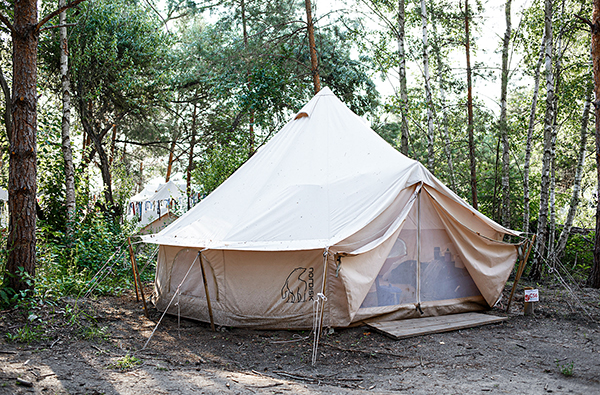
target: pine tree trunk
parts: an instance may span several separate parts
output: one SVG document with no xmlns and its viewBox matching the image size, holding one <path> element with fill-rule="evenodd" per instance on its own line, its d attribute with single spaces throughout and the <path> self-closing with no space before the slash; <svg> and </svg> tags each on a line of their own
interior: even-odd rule
<svg viewBox="0 0 600 395">
<path fill-rule="evenodd" d="M 406 55 L 404 43 L 405 39 L 405 0 L 398 0 L 398 34 L 397 39 L 399 63 L 399 73 L 401 112 L 401 145 L 400 150 L 404 155 L 408 155 L 408 138 L 409 134 L 408 125 L 408 96 L 406 70 Z"/>
<path fill-rule="evenodd" d="M 542 263 L 545 256 L 548 230 L 548 211 L 550 187 L 550 178 L 552 147 L 553 127 L 554 115 L 553 117 L 554 101 L 554 79 L 552 67 L 553 49 L 552 8 L 552 0 L 545 0 L 545 32 L 546 42 L 545 55 L 546 89 L 547 93 L 546 100 L 546 111 L 544 121 L 544 142 L 542 162 L 542 174 L 540 190 L 540 204 L 536 245 L 537 254 L 534 260 L 530 277 L 535 280 L 539 280 L 542 275 Z"/>
<path fill-rule="evenodd" d="M 39 34 L 37 30 L 38 17 L 36 0 L 22 0 L 14 2 L 14 28 L 12 32 L 13 54 L 13 87 L 12 110 L 13 128 L 10 140 L 9 192 L 9 210 L 10 214 L 7 244 L 8 256 L 6 265 L 8 285 L 16 291 L 31 289 L 34 285 L 20 274 L 20 268 L 33 279 L 35 275 L 36 259 L 35 251 L 36 241 L 36 182 L 37 170 L 36 166 L 37 96 L 36 90 L 37 78 L 37 49 Z"/>
<path fill-rule="evenodd" d="M 176 143 L 176 139 L 177 138 L 173 137 L 173 141 L 171 143 L 169 151 L 169 156 L 166 175 L 165 182 L 169 182 L 172 170 L 172 169 L 174 154 Z"/>
<path fill-rule="evenodd" d="M 318 68 L 318 61 L 317 57 L 315 40 L 314 35 L 314 27 L 312 18 L 311 5 L 311 0 L 305 0 L 306 11 L 307 15 L 307 23 L 309 42 L 309 47 L 311 62 L 311 69 L 315 95 L 319 92 L 321 88 L 320 84 L 320 80 Z"/>
<path fill-rule="evenodd" d="M 580 140 L 575 177 L 568 213 L 561 233 L 557 245 L 556 250 L 554 255 L 559 258 L 563 255 L 571 230 L 580 199 L 579 195 L 581 190 L 581 183 L 583 175 L 587 142 L 587 137 L 593 85 L 589 84 L 581 120 Z"/>
<path fill-rule="evenodd" d="M 427 110 L 427 123 L 428 127 L 427 132 L 428 151 L 427 160 L 427 168 L 435 175 L 435 165 L 434 144 L 435 138 L 433 120 L 433 106 L 430 82 L 429 64 L 428 33 L 427 29 L 428 25 L 428 20 L 425 0 L 421 0 L 421 11 L 422 33 L 423 57 L 423 71 L 425 83 L 426 102 Z"/>
<path fill-rule="evenodd" d="M 191 197 L 191 182 L 192 172 L 194 164 L 193 160 L 194 154 L 194 149 L 196 142 L 196 127 L 197 109 L 197 105 L 198 104 L 194 103 L 192 118 L 191 133 L 191 137 L 190 146 L 186 176 L 186 185 L 187 205 L 187 209 L 190 210 L 192 206 Z"/>
<path fill-rule="evenodd" d="M 597 179 L 598 188 L 597 192 L 600 197 L 600 0 L 593 0 L 592 28 L 592 57 L 594 84 L 595 130 L 596 157 Z M 588 281 L 588 285 L 594 288 L 600 288 L 600 204 L 597 203 L 594 253 L 594 263 Z"/>
<path fill-rule="evenodd" d="M 476 163 L 474 143 L 474 131 L 473 110 L 471 69 L 470 58 L 470 44 L 469 21 L 469 11 L 468 0 L 465 0 L 465 45 L 467 72 L 467 94 L 468 130 L 469 153 L 470 165 L 470 178 L 472 197 L 472 206 L 476 209 L 478 208 L 477 189 Z"/>
<path fill-rule="evenodd" d="M 502 61 L 501 84 L 501 107 L 500 120 L 499 124 L 503 150 L 502 151 L 502 223 L 505 227 L 510 228 L 510 151 L 508 135 L 507 110 L 507 91 L 509 75 L 509 66 L 508 62 L 511 33 L 511 0 L 506 0 L 505 7 L 506 30 L 503 40 Z"/>
<path fill-rule="evenodd" d="M 534 88 L 532 100 L 526 141 L 524 167 L 524 175 L 523 188 L 524 194 L 523 223 L 523 232 L 529 233 L 530 213 L 530 190 L 529 179 L 533 133 L 535 122 L 535 116 L 539 92 L 540 71 L 545 52 L 545 36 L 543 36 L 540 48 L 540 53 L 536 67 L 534 77 Z"/>
</svg>

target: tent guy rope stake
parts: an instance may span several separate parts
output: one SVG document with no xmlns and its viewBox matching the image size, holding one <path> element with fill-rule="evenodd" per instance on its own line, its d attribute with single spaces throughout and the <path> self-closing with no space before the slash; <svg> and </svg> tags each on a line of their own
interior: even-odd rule
<svg viewBox="0 0 600 395">
<path fill-rule="evenodd" d="M 322 331 L 324 312 L 324 306 L 327 299 L 325 295 L 327 276 L 327 264 L 329 252 L 329 247 L 327 247 L 323 254 L 323 278 L 322 289 L 320 293 L 318 293 L 313 305 L 314 314 L 313 327 L 314 339 L 313 343 L 312 364 L 315 367 L 318 351 L 318 347 L 319 341 Z"/>
</svg>

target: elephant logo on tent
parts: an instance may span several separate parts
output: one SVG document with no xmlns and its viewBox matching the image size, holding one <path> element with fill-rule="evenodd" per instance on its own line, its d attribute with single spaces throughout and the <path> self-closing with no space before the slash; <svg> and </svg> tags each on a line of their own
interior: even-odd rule
<svg viewBox="0 0 600 395">
<path fill-rule="evenodd" d="M 281 290 L 281 295 L 283 300 L 285 300 L 285 303 L 297 303 L 306 302 L 306 296 L 309 285 L 306 280 L 301 277 L 306 273 L 307 269 L 302 267 L 298 267 L 293 270 L 287 277 L 283 286 Z"/>
</svg>

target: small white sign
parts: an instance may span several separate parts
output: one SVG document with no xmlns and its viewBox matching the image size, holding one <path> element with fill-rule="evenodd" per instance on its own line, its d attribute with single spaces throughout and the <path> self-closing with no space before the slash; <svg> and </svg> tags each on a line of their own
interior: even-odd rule
<svg viewBox="0 0 600 395">
<path fill-rule="evenodd" d="M 524 292 L 524 296 L 525 302 L 538 302 L 539 300 L 539 294 L 538 289 L 533 289 L 531 290 L 525 290 Z"/>
</svg>

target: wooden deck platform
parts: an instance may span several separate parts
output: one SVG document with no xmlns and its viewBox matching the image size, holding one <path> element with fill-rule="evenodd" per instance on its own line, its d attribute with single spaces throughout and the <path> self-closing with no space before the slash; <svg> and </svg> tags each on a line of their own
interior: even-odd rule
<svg viewBox="0 0 600 395">
<path fill-rule="evenodd" d="M 367 323 L 368 326 L 396 340 L 411 337 L 435 333 L 445 332 L 485 325 L 505 321 L 509 317 L 501 317 L 478 313 L 462 313 L 460 314 L 400 320 L 396 321 L 374 322 Z"/>
</svg>

